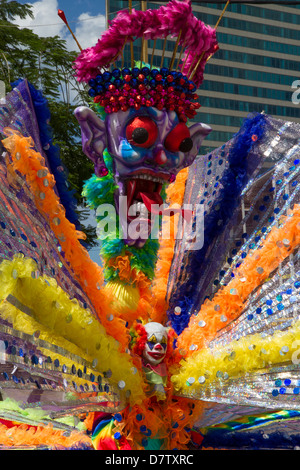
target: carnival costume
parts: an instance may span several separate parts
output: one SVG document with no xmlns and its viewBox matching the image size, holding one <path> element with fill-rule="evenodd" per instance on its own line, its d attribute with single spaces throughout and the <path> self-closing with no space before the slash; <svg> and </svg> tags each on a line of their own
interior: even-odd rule
<svg viewBox="0 0 300 470">
<path fill-rule="evenodd" d="M 90 107 L 79 107 L 75 113 L 82 131 L 83 152 L 95 163 L 95 174 L 84 184 L 84 195 L 90 208 L 96 210 L 103 268 L 92 261 L 86 249 L 59 158 L 59 149 L 52 142 L 47 102 L 43 95 L 25 80 L 17 82 L 0 109 L 0 126 L 3 148 L 0 171 L 0 240 L 1 246 L 0 283 L 0 363 L 0 444 L 2 448 L 90 449 L 138 450 L 204 448 L 292 448 L 299 445 L 300 435 L 294 428 L 300 414 L 300 380 L 299 367 L 300 325 L 298 316 L 300 217 L 298 189 L 300 125 L 275 119 L 262 113 L 250 115 L 234 138 L 209 154 L 199 157 L 202 142 L 212 129 L 202 123 L 189 124 L 199 106 L 196 90 L 202 83 L 205 64 L 218 48 L 215 29 L 205 25 L 193 15 L 190 3 L 174 0 L 156 10 L 120 12 L 96 45 L 81 52 L 74 64 L 78 80 L 89 85 Z M 174 39 L 169 65 L 155 66 L 141 58 L 127 67 L 109 66 L 120 63 L 126 43 L 160 40 L 164 52 L 167 38 Z M 268 171 L 261 170 L 266 160 L 274 163 Z M 115 218 L 106 218 L 111 207 Z"/>
</svg>

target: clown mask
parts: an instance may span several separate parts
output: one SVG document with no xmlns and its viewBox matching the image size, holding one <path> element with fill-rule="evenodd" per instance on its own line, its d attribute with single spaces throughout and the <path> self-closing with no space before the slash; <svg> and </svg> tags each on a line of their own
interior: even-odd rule
<svg viewBox="0 0 300 470">
<path fill-rule="evenodd" d="M 167 348 L 168 336 L 167 329 L 159 323 L 151 322 L 145 325 L 145 329 L 147 334 L 147 341 L 143 353 L 143 359 L 145 364 L 149 364 L 151 366 L 156 366 L 161 363 L 165 359 Z"/>
<path fill-rule="evenodd" d="M 129 246 L 143 247 L 150 235 L 154 218 L 159 212 L 165 202 L 160 194 L 163 186 L 175 181 L 177 173 L 182 169 L 192 164 L 198 152 L 203 140 L 210 133 L 211 128 L 204 124 L 196 123 L 189 127 L 180 120 L 174 111 L 160 110 L 153 107 L 143 107 L 138 111 L 130 109 L 125 112 L 120 111 L 107 115 L 105 120 L 101 120 L 93 111 L 86 107 L 79 107 L 74 111 L 81 127 L 83 152 L 94 162 L 96 175 L 100 177 L 107 173 L 103 159 L 103 152 L 106 147 L 113 159 L 114 164 L 113 173 L 117 189 L 115 193 L 115 202 L 116 210 L 120 218 L 125 243 Z"/>
</svg>

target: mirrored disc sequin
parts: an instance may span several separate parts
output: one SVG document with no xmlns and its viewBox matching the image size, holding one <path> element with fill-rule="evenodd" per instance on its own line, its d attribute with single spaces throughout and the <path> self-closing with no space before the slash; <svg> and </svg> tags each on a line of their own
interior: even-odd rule
<svg viewBox="0 0 300 470">
<path fill-rule="evenodd" d="M 118 383 L 118 388 L 122 390 L 123 389 L 124 389 L 126 385 L 124 380 L 120 380 Z"/>
</svg>

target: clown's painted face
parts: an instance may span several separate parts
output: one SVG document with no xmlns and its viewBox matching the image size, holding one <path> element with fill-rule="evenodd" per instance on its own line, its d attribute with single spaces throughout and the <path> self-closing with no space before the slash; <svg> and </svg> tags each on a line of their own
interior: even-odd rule
<svg viewBox="0 0 300 470">
<path fill-rule="evenodd" d="M 183 168 L 192 164 L 206 135 L 212 130 L 204 124 L 197 123 L 189 127 L 178 119 L 177 115 L 174 111 L 158 110 L 154 108 L 144 106 L 139 110 L 131 109 L 110 114 L 103 121 L 92 111 L 86 107 L 77 108 L 75 114 L 81 126 L 83 151 L 95 163 L 95 172 L 97 176 L 103 176 L 104 163 L 102 158 L 105 147 L 114 158 L 114 176 L 118 189 L 115 195 L 115 202 L 125 236 L 125 243 L 130 246 L 142 247 L 150 234 L 153 220 L 153 215 L 159 213 L 158 209 L 164 202 L 161 196 L 162 185 L 175 181 L 177 173 Z"/>
<path fill-rule="evenodd" d="M 160 323 L 152 322 L 145 325 L 145 329 L 147 333 L 147 341 L 143 352 L 143 356 L 144 362 L 154 366 L 160 364 L 164 359 L 166 354 L 168 338 L 167 331 Z"/>
</svg>

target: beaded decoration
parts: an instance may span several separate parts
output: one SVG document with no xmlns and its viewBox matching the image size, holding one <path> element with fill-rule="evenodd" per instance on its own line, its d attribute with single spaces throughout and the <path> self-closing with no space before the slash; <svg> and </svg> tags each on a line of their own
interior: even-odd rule
<svg viewBox="0 0 300 470">
<path fill-rule="evenodd" d="M 151 107 L 155 107 L 160 110 L 164 109 L 173 110 L 177 113 L 181 121 L 186 122 L 188 118 L 192 119 L 200 105 L 197 101 L 198 97 L 196 93 L 197 88 L 194 82 L 190 80 L 180 72 L 172 71 L 166 68 L 156 69 L 151 69 L 145 66 L 141 68 L 135 67 L 131 70 L 129 68 L 117 69 L 113 69 L 112 72 L 106 71 L 89 80 L 89 95 L 94 98 L 94 102 L 104 107 L 106 113 L 113 113 L 120 110 L 127 111 L 131 106 L 137 110 L 142 106 Z"/>
</svg>

